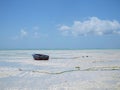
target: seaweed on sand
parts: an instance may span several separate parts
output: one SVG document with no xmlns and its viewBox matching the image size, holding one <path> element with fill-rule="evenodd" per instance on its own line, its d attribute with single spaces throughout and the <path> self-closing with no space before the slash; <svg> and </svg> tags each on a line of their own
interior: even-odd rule
<svg viewBox="0 0 120 90">
<path fill-rule="evenodd" d="M 79 65 L 78 67 L 77 65 L 74 69 L 62 71 L 56 72 L 45 71 L 33 70 L 27 70 L 19 69 L 19 71 L 30 71 L 38 73 L 51 74 L 61 74 L 70 72 L 81 71 L 109 71 L 116 70 L 120 70 L 120 67 L 116 66 L 108 67 L 93 67 L 85 69 L 80 69 Z"/>
<path fill-rule="evenodd" d="M 50 74 L 61 74 L 69 72 L 78 71 L 80 71 L 80 67 L 75 67 L 75 69 L 68 70 L 57 72 L 53 72 L 45 71 L 33 70 L 24 70 L 20 68 L 17 70 L 22 71 L 30 71 L 39 73 Z"/>
</svg>

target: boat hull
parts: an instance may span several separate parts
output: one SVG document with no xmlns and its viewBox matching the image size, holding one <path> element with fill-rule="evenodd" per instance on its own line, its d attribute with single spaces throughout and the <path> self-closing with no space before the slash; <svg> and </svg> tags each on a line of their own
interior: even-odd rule
<svg viewBox="0 0 120 90">
<path fill-rule="evenodd" d="M 49 60 L 49 56 L 48 55 L 38 54 L 33 54 L 34 61 L 35 60 Z"/>
</svg>

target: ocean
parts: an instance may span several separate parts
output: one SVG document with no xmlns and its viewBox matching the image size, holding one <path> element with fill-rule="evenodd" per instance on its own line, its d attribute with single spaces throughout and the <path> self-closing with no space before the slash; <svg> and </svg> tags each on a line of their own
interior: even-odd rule
<svg viewBox="0 0 120 90">
<path fill-rule="evenodd" d="M 88 49 L 83 50 L 0 50 L 0 90 L 120 90 L 120 49 L 93 49 L 95 50 L 90 49 Z M 37 61 L 33 59 L 32 54 L 36 53 L 49 55 L 49 57 L 50 57 L 48 61 Z"/>
</svg>

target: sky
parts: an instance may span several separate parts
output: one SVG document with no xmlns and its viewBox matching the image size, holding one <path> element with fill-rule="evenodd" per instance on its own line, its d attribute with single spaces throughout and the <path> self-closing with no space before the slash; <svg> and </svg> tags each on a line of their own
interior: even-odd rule
<svg viewBox="0 0 120 90">
<path fill-rule="evenodd" d="M 0 0 L 0 49 L 83 49 L 110 48 L 108 49 L 120 48 L 120 0 Z"/>
</svg>

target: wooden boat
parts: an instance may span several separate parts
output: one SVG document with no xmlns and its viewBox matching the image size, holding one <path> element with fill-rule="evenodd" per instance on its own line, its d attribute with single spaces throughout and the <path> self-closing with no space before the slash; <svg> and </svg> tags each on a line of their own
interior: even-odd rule
<svg viewBox="0 0 120 90">
<path fill-rule="evenodd" d="M 40 54 L 33 54 L 34 61 L 35 60 L 48 60 L 49 58 L 49 56 L 48 55 Z"/>
</svg>

